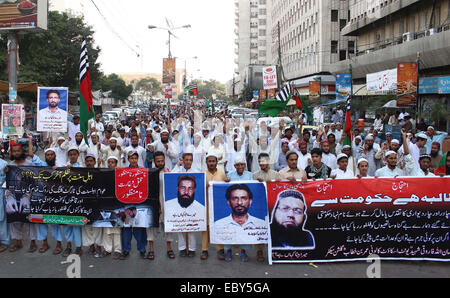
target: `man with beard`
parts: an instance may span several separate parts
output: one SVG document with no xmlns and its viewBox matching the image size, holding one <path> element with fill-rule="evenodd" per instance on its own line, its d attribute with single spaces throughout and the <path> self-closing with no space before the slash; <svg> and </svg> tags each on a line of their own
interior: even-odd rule
<svg viewBox="0 0 450 298">
<path fill-rule="evenodd" d="M 79 130 L 80 132 L 80 118 L 78 115 L 74 115 L 73 118 L 72 122 L 68 122 L 68 135 L 72 140 L 71 146 L 75 141 L 75 135 Z"/>
<path fill-rule="evenodd" d="M 9 249 L 10 252 L 14 252 L 23 247 L 22 238 L 24 232 L 31 241 L 30 246 L 28 252 L 32 253 L 36 251 L 37 249 L 36 241 L 37 237 L 37 225 L 35 224 L 19 222 L 14 222 L 9 224 L 11 236 L 11 240 L 16 240 L 16 244 L 12 245 Z M 26 157 L 25 151 L 20 144 L 16 143 L 11 147 L 11 160 L 10 165 L 19 166 L 34 166 L 30 159 Z M 6 195 L 6 212 L 11 213 L 18 212 L 17 208 L 18 209 L 26 209 L 30 208 L 30 201 L 25 196 L 21 199 L 20 206 L 17 206 L 15 199 L 15 197 Z M 29 147 L 32 146 L 32 141 L 30 137 L 29 142 Z M 8 172 L 8 168 L 6 167 L 4 172 Z"/>
<path fill-rule="evenodd" d="M 72 145 L 70 146 L 74 146 L 77 147 L 79 153 L 78 162 L 82 167 L 84 164 L 84 160 L 85 156 L 87 153 L 88 147 L 84 139 L 84 137 L 83 135 L 80 131 L 75 134 L 75 143 Z M 70 143 L 71 139 L 69 136 L 69 141 Z"/>
<path fill-rule="evenodd" d="M 176 158 L 178 158 L 179 153 L 177 149 L 177 147 L 173 142 L 169 141 L 169 132 L 166 128 L 161 132 L 160 137 L 160 139 L 153 143 L 147 146 L 151 153 L 152 152 L 159 151 L 163 153 L 164 153 L 165 159 L 165 165 L 170 171 L 173 167 L 172 166 L 172 160 Z"/>
<path fill-rule="evenodd" d="M 58 105 L 61 99 L 60 96 L 60 92 L 57 90 L 49 90 L 47 94 L 47 97 L 48 107 L 39 111 L 38 116 L 38 123 L 40 123 L 40 120 L 48 123 L 57 122 L 67 121 L 67 112 L 64 110 L 59 108 Z"/>
<path fill-rule="evenodd" d="M 102 116 L 101 114 L 97 114 L 95 117 L 95 118 L 90 125 L 91 132 L 97 132 L 99 136 L 99 139 L 100 143 L 103 139 L 104 129 L 103 123 L 100 120 Z"/>
<path fill-rule="evenodd" d="M 164 173 L 169 173 L 170 171 L 166 166 L 165 162 L 166 158 L 163 152 L 157 151 L 154 155 L 154 160 L 156 168 L 159 170 L 159 204 L 160 208 L 159 213 L 159 227 L 147 228 L 147 240 L 149 244 L 149 251 L 146 258 L 152 260 L 154 259 L 154 242 L 160 229 L 164 232 L 164 217 L 165 211 L 164 200 L 165 202 L 164 193 Z M 173 233 L 164 233 L 164 237 L 166 241 L 167 247 L 167 255 L 169 259 L 174 259 L 175 255 L 171 247 L 171 244 L 173 240 Z"/>
<path fill-rule="evenodd" d="M 35 166 L 48 167 L 52 167 L 54 171 L 56 168 L 56 156 L 55 149 L 49 148 L 45 150 L 45 161 L 43 161 L 36 155 L 32 152 L 32 148 L 29 146 L 29 156 L 33 159 L 31 160 Z M 47 240 L 48 236 L 48 224 L 38 224 L 37 229 L 37 241 L 43 241 L 43 245 L 39 250 L 40 253 L 44 253 L 50 248 Z M 55 224 L 51 225 L 52 234 L 53 238 L 57 241 L 57 245 L 54 250 L 52 254 L 56 255 L 62 252 L 62 232 L 60 226 Z"/>
<path fill-rule="evenodd" d="M 145 162 L 146 154 L 146 150 L 141 146 L 139 146 L 139 142 L 140 140 L 138 136 L 134 134 L 131 138 L 131 145 L 124 149 L 124 155 L 128 157 L 129 152 L 134 151 L 136 151 L 138 155 L 138 166 L 143 169 Z M 128 158 L 125 163 L 125 167 L 129 167 L 130 163 L 129 164 Z"/>
<path fill-rule="evenodd" d="M 248 212 L 253 200 L 253 195 L 249 187 L 245 184 L 234 184 L 228 188 L 225 195 L 227 203 L 231 210 L 231 214 L 215 222 L 214 227 L 215 231 L 222 233 L 225 232 L 232 238 L 231 242 L 235 243 L 239 243 L 239 241 L 245 240 L 249 230 L 254 230 L 262 227 L 266 227 L 266 223 L 265 221 L 251 215 Z M 240 245 L 240 257 L 242 262 L 247 262 L 248 260 L 247 250 L 251 249 L 251 245 Z M 232 255 L 231 245 L 224 245 L 225 255 L 225 261 L 231 261 Z"/>
<path fill-rule="evenodd" d="M 294 190 L 286 190 L 279 193 L 277 201 L 273 209 L 271 221 L 270 225 L 272 242 L 272 246 L 274 249 L 279 248 L 295 248 L 299 247 L 304 248 L 315 248 L 314 238 L 311 232 L 304 229 L 304 227 L 306 220 L 306 205 L 304 199 L 303 194 Z"/>
<path fill-rule="evenodd" d="M 107 157 L 115 156 L 118 160 L 118 167 L 119 169 L 122 165 L 121 161 L 122 149 L 121 147 L 117 145 L 118 140 L 115 137 L 111 137 L 109 141 L 109 145 L 105 146 L 99 143 L 97 145 L 99 151 Z"/>
<path fill-rule="evenodd" d="M 369 135 L 365 138 L 364 142 L 364 146 L 361 147 L 358 152 L 358 159 L 362 158 L 366 159 L 369 163 L 369 168 L 368 175 L 370 176 L 374 176 L 377 169 L 376 160 L 375 161 L 375 156 L 377 152 L 374 148 L 374 137 L 371 135 Z"/>
<path fill-rule="evenodd" d="M 380 160 L 380 164 L 382 167 L 386 165 L 384 158 L 383 160 L 384 155 L 387 151 L 391 150 L 397 153 L 397 166 L 402 169 L 406 168 L 405 167 L 405 163 L 403 150 L 399 150 L 400 148 L 400 144 L 399 140 L 395 139 L 390 140 L 390 145 L 386 142 L 382 144 L 381 148 L 377 152 L 375 155 L 376 160 Z"/>
<path fill-rule="evenodd" d="M 191 214 L 193 220 L 205 218 L 206 214 L 205 206 L 195 200 L 194 201 L 196 186 L 196 181 L 194 176 L 190 175 L 182 175 L 178 177 L 177 192 L 177 198 L 172 199 L 165 202 L 165 216 L 168 218 L 183 216 L 183 214 Z M 196 241 L 195 237 L 196 233 L 187 233 L 177 233 L 179 241 L 178 246 L 181 257 L 189 256 L 194 258 L 196 249 Z M 189 248 L 186 247 L 186 242 L 185 240 L 186 234 L 189 238 Z M 185 154 L 185 159 L 189 158 L 189 156 Z"/>
<path fill-rule="evenodd" d="M 434 172 L 438 167 L 438 165 L 441 159 L 442 159 L 442 155 L 439 154 L 440 150 L 440 143 L 438 142 L 433 142 L 432 145 L 430 154 L 431 160 L 431 164 L 430 171 Z"/>
</svg>

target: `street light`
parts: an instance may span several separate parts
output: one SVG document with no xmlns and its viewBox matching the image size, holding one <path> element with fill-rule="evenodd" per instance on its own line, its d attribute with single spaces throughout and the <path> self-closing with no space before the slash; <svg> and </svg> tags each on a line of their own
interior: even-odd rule
<svg viewBox="0 0 450 298">
<path fill-rule="evenodd" d="M 186 25 L 178 27 L 170 27 L 168 28 L 151 25 L 148 26 L 148 29 L 159 29 L 168 31 L 168 45 L 169 49 L 168 58 L 172 58 L 171 49 L 171 36 L 174 36 L 175 38 L 179 38 L 173 34 L 172 31 L 179 29 L 186 28 L 191 28 L 191 25 L 189 24 L 187 25 Z"/>
</svg>

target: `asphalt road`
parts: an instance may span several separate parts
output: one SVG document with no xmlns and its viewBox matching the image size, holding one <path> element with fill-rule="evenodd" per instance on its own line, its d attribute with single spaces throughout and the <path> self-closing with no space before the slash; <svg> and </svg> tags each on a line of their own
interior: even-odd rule
<svg viewBox="0 0 450 298">
<path fill-rule="evenodd" d="M 96 258 L 85 253 L 81 256 L 81 268 L 80 272 L 82 278 L 217 278 L 346 278 L 365 278 L 367 269 L 370 264 L 362 261 L 352 262 L 304 264 L 278 264 L 270 265 L 266 262 L 262 263 L 256 262 L 256 250 L 249 251 L 249 263 L 241 263 L 239 256 L 234 255 L 232 262 L 225 262 L 217 259 L 215 245 L 211 245 L 209 252 L 210 257 L 205 261 L 200 260 L 199 250 L 194 258 L 179 257 L 176 243 L 172 245 L 176 254 L 176 259 L 168 259 L 165 252 L 165 242 L 160 233 L 155 245 L 155 261 L 141 259 L 136 249 L 136 244 L 133 238 L 131 254 L 127 260 L 114 260 L 110 257 Z M 52 251 L 56 243 L 50 239 L 51 249 L 42 254 L 37 251 L 33 253 L 26 252 L 29 242 L 25 241 L 25 246 L 20 250 L 12 253 L 8 251 L 0 253 L 0 278 L 17 278 L 28 277 L 51 278 L 67 278 L 66 271 L 70 264 L 60 264 L 67 259 L 59 255 L 53 255 Z M 440 262 L 416 261 L 382 261 L 380 268 L 381 278 L 401 277 L 408 278 L 425 278 L 450 277 L 450 267 L 448 263 Z M 202 242 L 198 234 L 197 246 Z M 86 253 L 87 248 L 83 248 Z M 234 249 L 235 253 L 239 249 Z"/>
</svg>

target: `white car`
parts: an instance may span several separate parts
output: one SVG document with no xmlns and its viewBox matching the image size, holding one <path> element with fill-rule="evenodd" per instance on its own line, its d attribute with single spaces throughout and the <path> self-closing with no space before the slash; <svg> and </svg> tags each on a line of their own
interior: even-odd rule
<svg viewBox="0 0 450 298">
<path fill-rule="evenodd" d="M 291 118 L 287 117 L 262 117 L 257 120 L 257 124 L 258 126 L 264 121 L 267 125 L 268 126 L 278 126 L 281 120 L 284 120 L 285 124 L 287 125 L 291 123 L 292 122 Z"/>
<path fill-rule="evenodd" d="M 108 115 L 110 115 L 108 116 L 113 119 L 110 120 L 117 120 L 120 116 L 120 112 L 118 111 L 108 111 L 103 114 Z"/>
</svg>

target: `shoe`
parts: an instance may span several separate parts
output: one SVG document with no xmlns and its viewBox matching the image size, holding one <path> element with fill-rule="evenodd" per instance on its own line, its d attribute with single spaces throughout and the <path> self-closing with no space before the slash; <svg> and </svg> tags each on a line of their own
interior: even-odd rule
<svg viewBox="0 0 450 298">
<path fill-rule="evenodd" d="M 188 254 L 187 253 L 185 249 L 183 250 L 181 250 L 179 254 L 181 258 L 182 257 L 187 257 Z"/>
<path fill-rule="evenodd" d="M 248 262 L 248 256 L 246 252 L 244 251 L 243 250 L 240 254 L 241 262 Z"/>
<path fill-rule="evenodd" d="M 188 257 L 195 257 L 196 252 L 194 251 L 189 251 L 188 253 Z"/>
<path fill-rule="evenodd" d="M 140 257 L 144 259 L 145 257 L 145 251 L 141 252 L 140 253 Z"/>
<path fill-rule="evenodd" d="M 83 251 L 82 252 L 82 248 L 81 247 L 77 247 L 75 250 L 75 254 L 78 254 L 76 255 L 81 256 Z"/>
<path fill-rule="evenodd" d="M 206 250 L 202 251 L 200 259 L 203 260 L 209 259 L 208 258 L 208 252 L 209 251 Z"/>
<path fill-rule="evenodd" d="M 120 253 L 116 252 L 114 252 L 113 257 L 114 260 L 120 259 L 121 255 Z"/>
<path fill-rule="evenodd" d="M 217 252 L 218 256 L 218 259 L 221 260 L 225 260 L 225 253 L 223 249 L 222 249 Z"/>
<path fill-rule="evenodd" d="M 124 260 L 128 258 L 129 254 L 129 252 L 123 252 L 120 257 L 120 260 Z"/>
<path fill-rule="evenodd" d="M 232 260 L 232 252 L 233 251 L 229 250 L 225 253 L 225 259 L 223 259 L 227 262 L 231 262 Z"/>
</svg>

